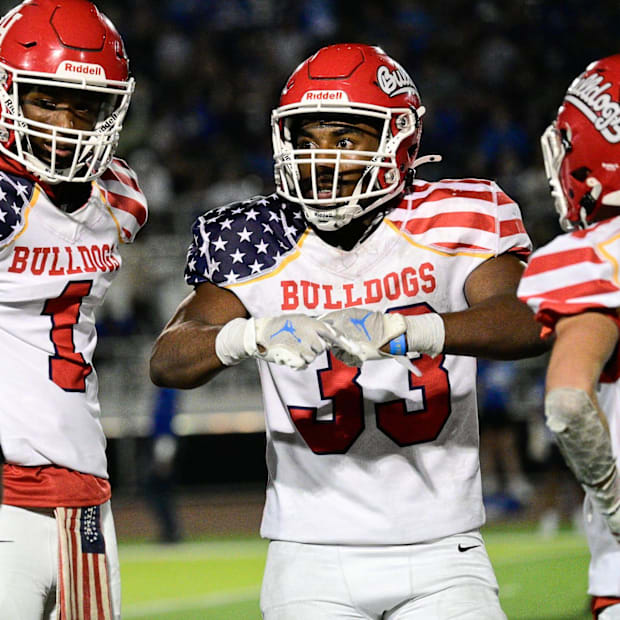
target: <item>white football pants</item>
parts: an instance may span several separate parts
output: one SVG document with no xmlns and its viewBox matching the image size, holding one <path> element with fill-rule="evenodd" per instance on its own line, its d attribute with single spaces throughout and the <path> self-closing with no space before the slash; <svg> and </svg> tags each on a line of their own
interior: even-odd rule
<svg viewBox="0 0 620 620">
<path fill-rule="evenodd" d="M 615 604 L 604 609 L 598 616 L 598 620 L 620 620 L 620 604 Z"/>
<path fill-rule="evenodd" d="M 0 508 L 0 620 L 56 620 L 56 592 L 58 569 L 58 531 L 53 511 L 46 509 L 27 509 L 3 504 Z M 120 620 L 120 571 L 116 538 L 110 501 L 101 506 L 101 525 L 104 537 L 114 620 Z"/>
<path fill-rule="evenodd" d="M 347 546 L 304 544 L 272 540 L 269 547 L 261 596 L 261 609 L 265 620 L 506 620 L 498 600 L 498 585 L 480 533 L 474 531 L 427 543 L 393 546 Z"/>
</svg>

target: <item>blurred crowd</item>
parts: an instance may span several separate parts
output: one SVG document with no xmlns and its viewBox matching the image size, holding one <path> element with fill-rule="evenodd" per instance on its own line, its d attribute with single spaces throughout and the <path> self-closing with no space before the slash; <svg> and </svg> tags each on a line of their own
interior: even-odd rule
<svg viewBox="0 0 620 620">
<path fill-rule="evenodd" d="M 150 229 L 176 230 L 180 202 L 189 215 L 249 193 L 272 191 L 272 167 L 269 117 L 285 80 L 297 64 L 320 46 L 338 41 L 355 41 L 378 44 L 407 68 L 418 87 L 427 110 L 421 153 L 442 153 L 443 163 L 419 170 L 423 178 L 474 176 L 498 179 L 505 190 L 521 203 L 534 236 L 547 238 L 549 233 L 537 228 L 541 216 L 547 229 L 550 201 L 541 169 L 538 141 L 568 83 L 591 60 L 617 51 L 617 38 L 612 25 L 618 22 L 620 7 L 617 2 L 597 0 L 584 9 L 582 0 L 521 0 L 510 3 L 493 0 L 430 2 L 403 0 L 382 3 L 369 0 L 178 0 L 174 2 L 146 0 L 104 1 L 101 8 L 120 26 L 138 85 L 119 150 L 139 172 L 154 214 Z"/>
</svg>

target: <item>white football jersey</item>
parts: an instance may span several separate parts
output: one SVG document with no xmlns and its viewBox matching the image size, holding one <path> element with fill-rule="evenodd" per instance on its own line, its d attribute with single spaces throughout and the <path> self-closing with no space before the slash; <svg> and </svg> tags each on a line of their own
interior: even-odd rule
<svg viewBox="0 0 620 620">
<path fill-rule="evenodd" d="M 267 433 L 268 488 L 261 530 L 265 538 L 314 543 L 361 544 L 400 544 L 428 540 L 479 527 L 484 519 L 478 461 L 478 433 L 475 388 L 476 363 L 474 357 L 422 356 L 414 361 L 423 376 L 417 376 L 392 359 L 366 362 L 361 369 L 348 367 L 326 352 L 301 372 L 259 360 Z M 186 271 L 186 282 L 197 285 L 208 280 L 235 293 L 253 317 L 298 313 L 315 315 L 354 306 L 385 312 L 410 314 L 459 311 L 468 307 L 463 290 L 468 275 L 486 260 L 508 251 L 527 256 L 530 246 L 517 206 L 493 183 L 481 180 L 451 180 L 434 183 L 416 181 L 415 188 L 366 240 L 350 252 L 325 244 L 306 224 L 299 207 L 272 195 L 210 211 L 196 220 Z"/>
<path fill-rule="evenodd" d="M 119 244 L 131 241 L 147 218 L 146 203 L 133 172 L 123 161 L 115 159 L 101 178 L 92 184 L 91 196 L 86 204 L 72 213 L 66 213 L 55 207 L 40 186 L 25 178 L 0 172 L 0 380 L 2 397 L 0 401 L 0 441 L 7 462 L 23 466 L 56 465 L 107 479 L 105 440 L 99 419 L 100 411 L 97 396 L 97 377 L 92 364 L 96 341 L 95 312 L 121 265 Z"/>
<path fill-rule="evenodd" d="M 617 320 L 616 311 L 620 306 L 619 258 L 620 254 L 620 216 L 594 225 L 584 230 L 561 235 L 533 253 L 518 290 L 519 297 L 531 306 L 546 333 L 552 330 L 561 317 L 594 310 L 608 312 Z M 620 547 L 611 534 L 604 520 L 592 507 L 586 494 L 585 505 L 585 527 L 592 558 L 589 571 L 589 594 L 620 597 Z M 616 463 L 620 468 L 620 357 L 617 349 L 605 367 L 599 381 L 597 397 L 608 422 Z"/>
</svg>

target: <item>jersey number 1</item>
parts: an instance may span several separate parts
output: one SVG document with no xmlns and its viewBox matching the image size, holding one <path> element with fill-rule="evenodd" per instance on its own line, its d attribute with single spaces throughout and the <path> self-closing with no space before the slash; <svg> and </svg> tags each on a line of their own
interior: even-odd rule
<svg viewBox="0 0 620 620">
<path fill-rule="evenodd" d="M 92 365 L 86 362 L 82 354 L 76 351 L 73 336 L 73 328 L 77 323 L 83 298 L 89 294 L 92 286 L 92 281 L 77 281 L 68 283 L 60 296 L 47 300 L 41 314 L 51 317 L 52 326 L 50 336 L 55 349 L 55 355 L 49 356 L 49 370 L 50 380 L 66 392 L 84 392 L 86 388 L 86 378 L 92 371 Z"/>
</svg>

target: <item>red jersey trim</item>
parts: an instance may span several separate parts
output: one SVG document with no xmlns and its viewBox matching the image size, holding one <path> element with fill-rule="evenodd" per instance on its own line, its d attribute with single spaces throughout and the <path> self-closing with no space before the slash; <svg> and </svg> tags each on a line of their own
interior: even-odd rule
<svg viewBox="0 0 620 620">
<path fill-rule="evenodd" d="M 141 194 L 141 190 L 136 180 L 132 175 L 131 171 L 126 166 L 119 170 L 120 167 L 118 159 L 114 162 L 119 167 L 112 168 L 112 164 L 101 176 L 101 180 L 119 181 L 123 184 L 126 185 L 135 191 Z"/>
<path fill-rule="evenodd" d="M 108 480 L 87 474 L 52 465 L 46 466 L 27 467 L 5 463 L 3 467 L 3 477 L 4 491 L 3 504 L 24 507 L 50 508 L 61 507 L 80 507 L 98 505 L 103 504 L 111 498 L 111 488 Z"/>
<path fill-rule="evenodd" d="M 521 298 L 526 301 L 531 298 L 542 297 L 544 300 L 541 305 L 541 309 L 544 307 L 555 309 L 561 313 L 566 312 L 570 314 L 583 311 L 583 307 L 604 307 L 596 302 L 580 301 L 580 298 L 608 293 L 614 293 L 618 291 L 618 287 L 606 280 L 598 279 L 594 279 L 588 281 L 551 290 L 546 292 L 541 295 L 534 293 Z M 569 310 L 573 307 L 578 308 L 578 310 Z"/>
<path fill-rule="evenodd" d="M 494 198 L 497 194 L 492 192 L 490 188 L 483 190 L 476 190 L 470 191 L 462 189 L 450 189 L 442 187 L 433 189 L 433 191 L 427 195 L 416 198 L 416 192 L 413 193 L 411 198 L 407 197 L 407 202 L 411 202 L 411 207 L 415 209 L 421 204 L 428 202 L 438 202 L 450 199 L 467 199 L 476 200 L 491 204 L 496 204 Z M 423 191 L 428 188 L 417 188 L 418 192 Z M 508 204 L 506 201 L 502 201 L 501 205 Z M 512 205 L 515 203 L 506 197 Z"/>
<path fill-rule="evenodd" d="M 598 618 L 599 613 L 608 607 L 613 605 L 620 604 L 620 597 L 615 597 L 593 596 L 591 600 L 591 610 L 593 614 L 594 619 Z"/>
</svg>

